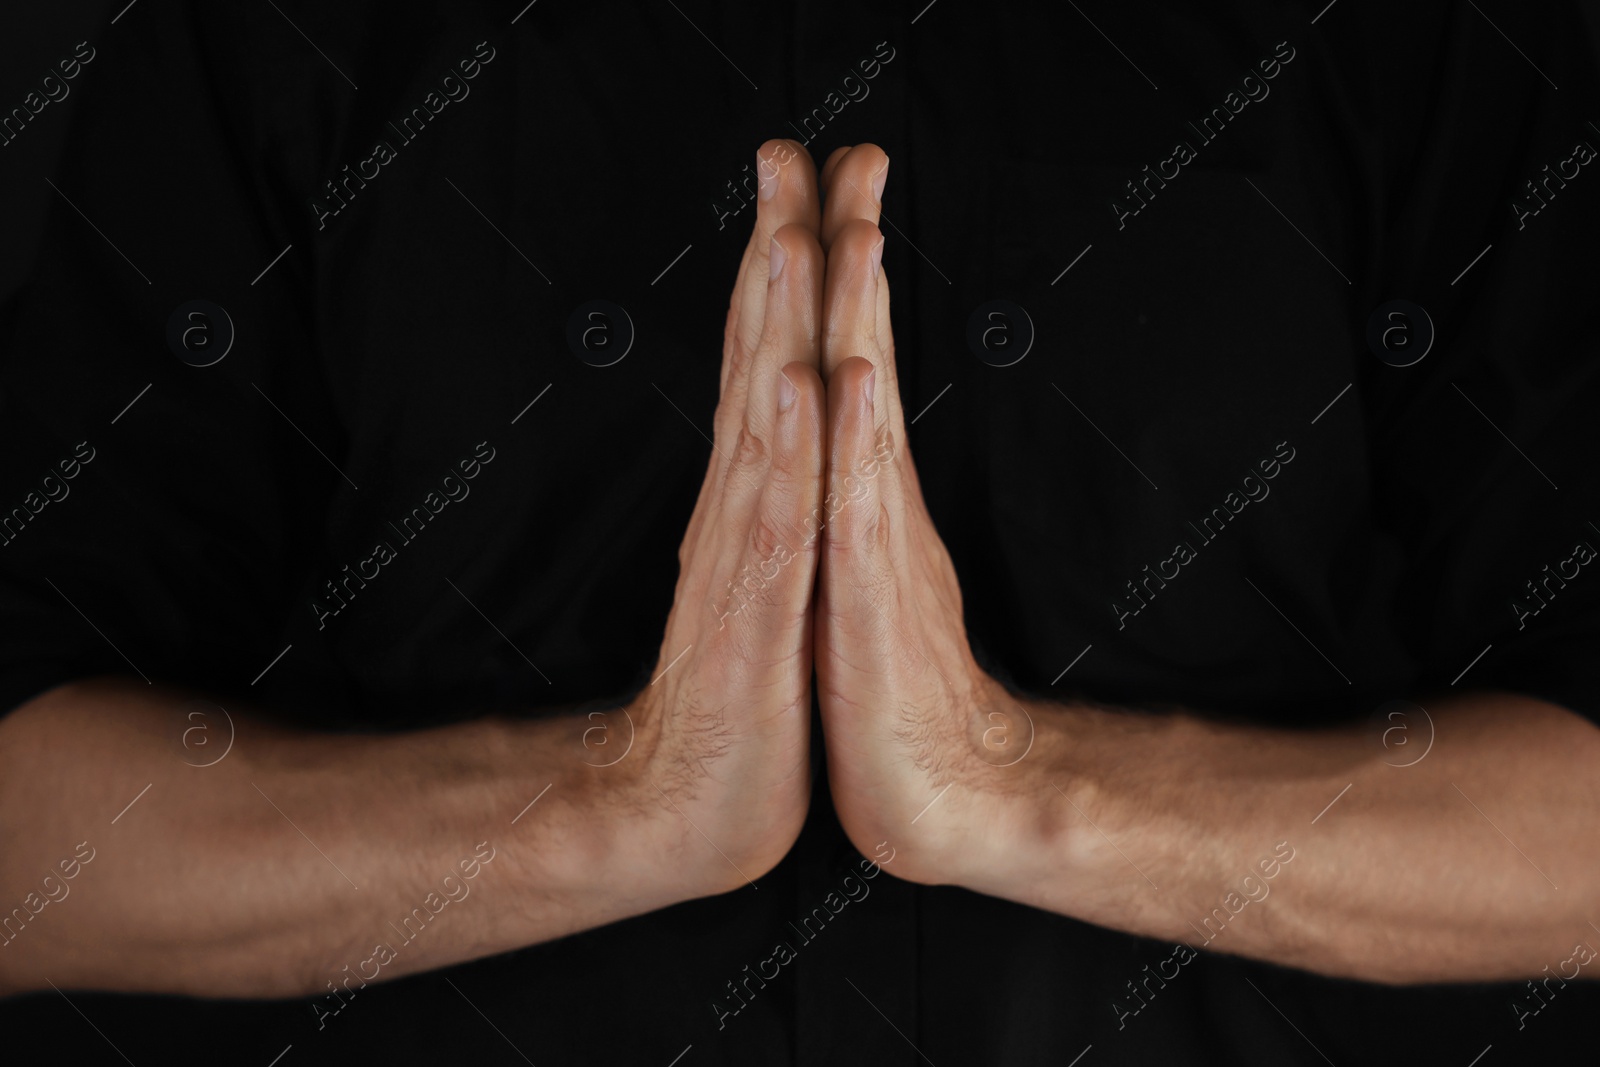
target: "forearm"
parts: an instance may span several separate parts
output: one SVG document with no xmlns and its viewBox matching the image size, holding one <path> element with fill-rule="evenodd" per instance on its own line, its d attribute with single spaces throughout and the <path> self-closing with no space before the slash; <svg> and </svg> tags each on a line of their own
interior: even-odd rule
<svg viewBox="0 0 1600 1067">
<path fill-rule="evenodd" d="M 1378 740 L 1383 728 L 1301 732 L 1209 723 L 1187 715 L 1143 715 L 1032 705 L 1040 740 L 1026 773 L 1041 809 L 1023 813 L 1013 801 L 1013 861 L 996 860 L 994 882 L 977 888 L 1109 927 L 1344 977 L 1390 982 L 1489 980 L 1537 976 L 1572 959 L 1576 942 L 1600 945 L 1600 933 L 1589 925 L 1600 889 L 1596 825 L 1600 731 L 1564 709 L 1510 694 L 1477 694 L 1428 703 L 1436 736 L 1425 758 L 1428 723 L 1415 715 L 1410 749 L 1385 749 Z"/>
<path fill-rule="evenodd" d="M 215 764 L 198 768 L 180 759 L 186 695 L 111 680 L 66 685 L 34 699 L 0 722 L 0 902 L 11 919 L 0 934 L 0 991 L 59 987 L 237 996 L 287 996 L 326 992 L 330 984 L 382 980 L 548 939 L 662 906 L 694 891 L 674 884 L 654 888 L 637 832 L 654 815 L 647 807 L 629 808 L 622 770 L 591 767 L 581 737 L 591 723 L 570 716 L 529 723 L 486 721 L 397 735 L 333 735 L 289 729 L 231 704 L 232 748 Z M 92 861 L 57 869 L 85 841 Z M 220 735 L 226 726 L 217 713 L 207 727 Z"/>
</svg>

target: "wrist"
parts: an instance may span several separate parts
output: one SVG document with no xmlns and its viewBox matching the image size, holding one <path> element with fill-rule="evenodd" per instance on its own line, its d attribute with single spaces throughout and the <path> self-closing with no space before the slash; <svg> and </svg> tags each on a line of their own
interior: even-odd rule
<svg viewBox="0 0 1600 1067">
<path fill-rule="evenodd" d="M 946 725 L 936 759 L 926 760 L 925 773 L 905 776 L 899 784 L 907 794 L 894 805 L 867 812 L 840 812 L 852 839 L 865 856 L 883 841 L 897 850 L 893 873 L 906 880 L 927 885 L 953 885 L 996 896 L 1015 898 L 1011 888 L 1036 876 L 1043 859 L 1072 827 L 1052 802 L 1062 799 L 1051 784 L 1066 777 L 1061 773 L 1070 732 L 1064 708 L 1015 698 L 992 679 L 978 672 L 974 684 L 940 716 Z"/>
<path fill-rule="evenodd" d="M 662 855 L 662 842 L 669 828 L 660 795 L 648 785 L 651 738 L 640 728 L 638 712 L 628 704 L 501 724 L 491 744 L 501 756 L 496 769 L 499 840 L 505 867 L 513 871 L 526 916 L 581 916 L 575 930 L 599 925 L 675 904 L 697 895 L 696 885 L 674 877 L 681 868 Z"/>
<path fill-rule="evenodd" d="M 978 818 L 968 819 L 959 858 L 947 859 L 956 883 L 974 891 L 1019 901 L 1033 895 L 1032 888 L 1044 882 L 1078 878 L 1093 857 L 1092 829 L 1079 812 L 1099 793 L 1098 784 L 1073 766 L 1082 734 L 1081 712 L 1061 705 L 1020 699 L 1004 694 L 987 702 L 980 720 L 987 724 L 971 786 L 976 798 L 970 806 Z"/>
<path fill-rule="evenodd" d="M 747 748 L 771 749 L 772 741 L 760 737 L 730 737 L 720 717 L 669 706 L 672 694 L 646 690 L 626 710 L 635 744 L 629 758 L 599 772 L 622 771 L 616 786 L 623 840 L 622 877 L 631 878 L 639 894 L 651 894 L 659 906 L 743 889 L 775 867 L 790 850 L 804 823 L 809 799 L 810 780 L 803 728 L 772 723 L 774 735 L 793 734 L 787 774 L 767 760 L 743 759 Z M 802 702 L 788 720 L 809 711 L 809 702 Z"/>
<path fill-rule="evenodd" d="M 1198 862 L 1202 836 L 1187 818 L 1181 795 L 1168 790 L 1175 765 L 1165 754 L 1193 747 L 1200 740 L 1185 733 L 1188 724 L 1180 717 L 1148 715 L 1084 705 L 1029 705 L 1039 732 L 1028 798 L 1015 816 L 1014 846 L 1006 849 L 994 883 L 982 890 L 1014 901 L 1062 913 L 1087 922 L 1151 936 L 1178 936 L 1183 933 L 1167 892 L 1175 871 L 1165 859 L 1176 851 L 1188 867 Z"/>
</svg>

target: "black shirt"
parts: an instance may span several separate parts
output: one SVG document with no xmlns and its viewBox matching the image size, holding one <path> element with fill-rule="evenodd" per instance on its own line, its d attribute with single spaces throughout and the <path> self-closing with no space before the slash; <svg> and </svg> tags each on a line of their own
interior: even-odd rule
<svg viewBox="0 0 1600 1067">
<path fill-rule="evenodd" d="M 322 729 L 389 729 L 624 697 L 647 678 L 672 598 L 677 547 L 707 460 L 725 303 L 754 212 L 753 149 L 772 135 L 806 140 L 819 163 L 834 146 L 874 140 L 893 158 L 884 216 L 903 398 L 928 505 L 960 573 L 973 643 L 989 669 L 1020 691 L 1293 725 L 1366 718 L 1389 701 L 1471 686 L 1532 693 L 1591 717 L 1600 714 L 1595 411 L 1595 70 L 1585 25 L 1565 4 L 1529 14 L 1503 4 L 1125 4 L 579 5 L 137 5 L 92 38 L 42 247 L 28 285 L 6 305 L 0 391 L 0 706 L 77 676 L 134 673 L 260 702 Z M 1520 985 L 1380 989 L 1208 953 L 1178 966 L 1173 947 L 954 889 L 845 878 L 861 861 L 838 827 L 820 768 L 811 814 L 797 847 L 760 885 L 517 952 L 368 989 L 321 1028 L 312 1002 L 237 1003 L 80 994 L 73 1001 L 134 1062 L 312 1063 L 1076 1063 L 1466 1063 L 1546 1062 L 1581 1043 L 1596 994 L 1573 984 L 1519 1029 Z M 0 1004 L 8 1042 L 73 1048 L 72 1063 L 118 1058 L 53 992 Z M 1131 990 L 1148 969 L 1174 976 L 1134 1015 Z M 775 978 L 745 985 L 783 942 L 792 950 Z"/>
</svg>

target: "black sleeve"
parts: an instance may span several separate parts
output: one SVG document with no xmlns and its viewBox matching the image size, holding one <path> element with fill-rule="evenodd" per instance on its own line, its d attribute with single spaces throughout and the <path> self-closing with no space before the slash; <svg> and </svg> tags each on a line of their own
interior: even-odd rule
<svg viewBox="0 0 1600 1067">
<path fill-rule="evenodd" d="M 316 535 L 334 473 L 299 433 L 337 457 L 339 427 L 326 406 L 309 325 L 313 242 L 285 187 L 306 153 L 304 130 L 291 120 L 306 90 L 252 54 L 255 16 L 208 14 L 196 4 L 141 5 L 62 55 L 74 61 L 72 125 L 50 183 L 50 211 L 34 270 L 0 317 L 6 347 L 0 369 L 0 714 L 63 681 L 107 673 L 221 689 L 244 688 L 278 649 L 289 576 Z M 62 121 L 67 116 L 43 110 L 32 122 Z"/>
</svg>

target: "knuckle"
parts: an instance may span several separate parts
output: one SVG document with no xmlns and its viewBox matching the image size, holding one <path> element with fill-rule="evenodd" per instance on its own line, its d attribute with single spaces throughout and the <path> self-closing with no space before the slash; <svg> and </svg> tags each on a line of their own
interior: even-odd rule
<svg viewBox="0 0 1600 1067">
<path fill-rule="evenodd" d="M 759 654 L 764 647 L 763 639 L 769 634 L 772 610 L 788 603 L 792 596 L 782 588 L 780 576 L 799 554 L 792 546 L 794 540 L 781 525 L 758 519 L 753 522 L 749 537 L 748 560 L 727 583 L 722 605 L 718 610 L 718 631 L 728 633 L 739 659 L 751 665 L 759 665 Z"/>
<path fill-rule="evenodd" d="M 834 508 L 823 508 L 829 534 L 827 544 L 831 553 L 850 556 L 866 550 L 879 554 L 887 552 L 890 536 L 890 519 L 886 508 L 881 502 L 874 508 L 865 508 L 844 499 Z"/>
<path fill-rule="evenodd" d="M 883 351 L 879 345 L 877 329 L 871 322 L 863 321 L 861 314 L 830 315 L 824 329 L 823 346 L 840 358 L 858 357 L 866 360 L 875 366 L 881 366 L 884 362 Z"/>
<path fill-rule="evenodd" d="M 784 524 L 776 521 L 769 515 L 758 515 L 753 522 L 750 535 L 751 547 L 761 563 L 759 569 L 763 574 L 772 571 L 774 561 L 780 564 L 793 556 L 793 551 L 790 543 L 793 539 Z"/>
<path fill-rule="evenodd" d="M 821 477 L 821 458 L 813 453 L 778 450 L 773 453 L 768 473 L 767 494 L 770 504 L 769 510 L 781 515 L 788 516 L 802 509 L 804 502 L 815 502 L 817 491 L 816 487 Z"/>
<path fill-rule="evenodd" d="M 750 427 L 747 417 L 741 423 L 732 456 L 732 462 L 735 467 L 745 469 L 754 468 L 764 464 L 767 454 L 767 448 L 764 442 Z"/>
<path fill-rule="evenodd" d="M 719 452 L 728 447 L 728 441 L 737 434 L 737 423 L 741 416 L 738 405 L 734 403 L 735 399 L 742 399 L 743 392 L 736 380 L 730 379 L 731 387 L 724 390 L 724 398 L 713 415 L 713 434 L 714 442 Z M 723 456 L 719 454 L 713 454 L 712 459 L 713 466 L 720 465 Z"/>
<path fill-rule="evenodd" d="M 738 355 L 738 346 L 740 314 L 740 309 L 736 306 L 730 306 L 725 322 L 723 345 L 724 361 L 731 365 L 736 359 Z"/>
<path fill-rule="evenodd" d="M 727 337 L 725 349 L 730 378 L 742 377 L 751 362 L 756 346 L 750 342 L 747 335 L 746 321 L 743 315 L 730 323 L 732 334 Z"/>
</svg>

